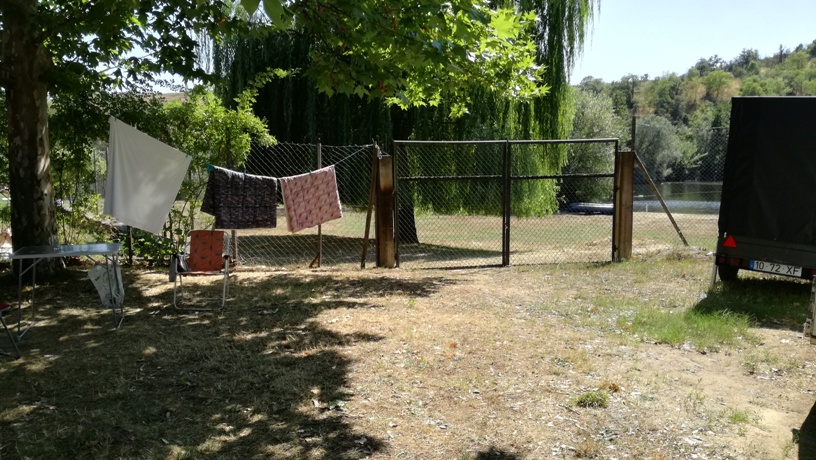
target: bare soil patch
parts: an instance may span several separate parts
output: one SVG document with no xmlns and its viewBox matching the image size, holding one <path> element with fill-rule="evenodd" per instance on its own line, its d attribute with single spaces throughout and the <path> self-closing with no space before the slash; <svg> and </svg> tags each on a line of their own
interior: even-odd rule
<svg viewBox="0 0 816 460">
<path fill-rule="evenodd" d="M 630 309 L 650 306 L 676 316 L 715 296 L 733 295 L 719 287 L 709 293 L 712 260 L 699 250 L 679 251 L 655 247 L 646 258 L 621 264 L 556 265 L 446 270 L 236 270 L 227 308 L 216 314 L 179 314 L 172 309 L 172 287 L 164 271 L 127 270 L 127 316 L 121 330 L 111 331 L 109 313 L 99 308 L 95 291 L 80 270 L 36 290 L 41 319 L 21 343 L 23 359 L 0 361 L 0 384 L 6 391 L 0 407 L 0 454 L 4 458 L 173 458 L 574 459 L 791 459 L 816 458 L 814 416 L 814 346 L 800 334 L 810 286 L 801 282 L 755 279 L 783 290 L 795 314 L 760 322 L 735 344 L 700 350 L 690 344 L 668 345 L 632 331 Z M 15 294 L 16 282 L 8 271 L 0 277 L 1 302 Z M 606 408 L 580 404 L 590 392 L 607 395 Z"/>
</svg>

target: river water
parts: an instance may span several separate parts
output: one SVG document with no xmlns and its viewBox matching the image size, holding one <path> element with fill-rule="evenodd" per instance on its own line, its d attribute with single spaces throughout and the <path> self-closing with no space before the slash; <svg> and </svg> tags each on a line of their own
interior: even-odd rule
<svg viewBox="0 0 816 460">
<path fill-rule="evenodd" d="M 664 201 L 672 212 L 685 213 L 718 214 L 722 191 L 722 182 L 664 182 L 656 185 Z M 638 212 L 662 212 L 662 208 L 653 190 L 646 184 L 634 184 L 634 210 Z"/>
</svg>

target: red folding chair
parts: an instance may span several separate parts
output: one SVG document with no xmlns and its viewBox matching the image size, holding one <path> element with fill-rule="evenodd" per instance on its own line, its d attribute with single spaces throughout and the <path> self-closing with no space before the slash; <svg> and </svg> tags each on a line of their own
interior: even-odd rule
<svg viewBox="0 0 816 460">
<path fill-rule="evenodd" d="M 172 273 L 177 263 L 176 259 L 171 261 L 171 278 L 174 282 L 174 308 L 183 311 L 211 311 L 222 308 L 225 304 L 228 292 L 229 278 L 229 254 L 224 251 L 225 231 L 194 230 L 189 233 L 189 253 L 181 255 L 183 261 L 187 262 L 184 270 L 179 269 L 174 277 Z M 220 306 L 216 307 L 211 307 L 196 305 L 183 306 L 183 279 L 188 276 L 197 277 L 213 277 L 218 276 L 222 277 L 222 294 Z M 218 300 L 216 299 L 202 299 L 203 300 Z"/>
</svg>

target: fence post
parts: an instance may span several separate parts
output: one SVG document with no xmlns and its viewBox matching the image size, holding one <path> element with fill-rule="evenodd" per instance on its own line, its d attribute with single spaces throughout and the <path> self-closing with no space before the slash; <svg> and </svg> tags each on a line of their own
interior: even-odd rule
<svg viewBox="0 0 816 460">
<path fill-rule="evenodd" d="M 370 231 L 370 224 L 376 195 L 377 183 L 377 177 L 378 157 L 381 156 L 380 149 L 376 142 L 372 146 L 372 164 L 370 180 L 369 197 L 364 234 L 364 238 L 361 259 L 361 269 L 364 269 L 368 251 Z"/>
<path fill-rule="evenodd" d="M 377 267 L 395 268 L 396 264 L 395 252 L 394 211 L 394 173 L 392 157 L 383 155 L 379 160 L 375 221 Z"/>
<path fill-rule="evenodd" d="M 416 237 L 416 225 L 414 220 L 413 207 L 411 205 L 410 218 L 401 223 L 401 208 L 399 204 L 399 184 L 397 172 L 398 166 L 399 156 L 398 148 L 395 142 L 392 142 L 392 154 L 391 158 L 392 164 L 391 169 L 391 173 L 393 181 L 392 190 L 392 205 L 394 208 L 393 215 L 394 235 L 394 267 L 400 268 L 400 241 L 419 243 Z M 414 238 L 402 240 L 399 233 L 402 225 L 409 224 L 412 226 Z"/>
<path fill-rule="evenodd" d="M 316 264 L 317 267 L 321 267 L 322 259 L 322 249 L 323 245 L 322 234 L 322 225 L 319 224 L 317 227 L 318 232 L 317 253 L 315 260 L 314 259 L 310 265 L 310 268 Z M 317 145 L 316 159 L 317 169 L 322 169 L 322 146 L 319 141 Z"/>
<path fill-rule="evenodd" d="M 633 196 L 635 151 L 620 151 L 616 150 L 614 189 L 613 239 L 612 256 L 613 262 L 619 262 L 631 258 L 632 254 L 633 222 Z"/>
<path fill-rule="evenodd" d="M 503 170 L 502 174 L 503 178 L 503 201 L 502 205 L 503 211 L 502 252 L 502 266 L 510 266 L 510 237 L 511 193 L 511 149 L 509 140 L 505 141 L 503 155 Z"/>
<path fill-rule="evenodd" d="M 238 258 L 238 249 L 237 230 L 231 228 L 230 233 L 230 253 L 231 261 L 237 264 Z M 233 155 L 232 156 L 231 137 L 230 132 L 228 129 L 226 132 L 226 153 L 227 167 L 231 169 L 234 168 Z M 243 165 L 246 167 L 246 164 Z"/>
</svg>

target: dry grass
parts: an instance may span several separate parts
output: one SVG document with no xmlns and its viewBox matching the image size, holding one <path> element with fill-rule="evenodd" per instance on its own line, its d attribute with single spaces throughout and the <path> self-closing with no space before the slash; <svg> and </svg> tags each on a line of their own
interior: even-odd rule
<svg viewBox="0 0 816 460">
<path fill-rule="evenodd" d="M 127 316 L 122 329 L 112 332 L 109 312 L 100 309 L 94 289 L 81 270 L 36 290 L 41 319 L 21 343 L 23 359 L 0 361 L 0 384 L 5 390 L 0 412 L 0 456 L 4 458 L 294 458 L 315 459 L 370 458 L 429 459 L 648 458 L 807 458 L 816 454 L 808 433 L 813 433 L 813 347 L 796 332 L 804 307 L 751 328 L 752 339 L 734 337 L 734 343 L 700 353 L 693 344 L 665 345 L 633 331 L 625 320 L 634 310 L 650 307 L 670 315 L 725 304 L 738 310 L 726 289 L 707 293 L 712 262 L 702 254 L 672 252 L 622 264 L 539 266 L 434 271 L 358 270 L 236 271 L 228 307 L 216 314 L 179 314 L 172 309 L 172 287 L 163 271 L 127 270 Z M 807 302 L 808 284 L 769 281 L 781 300 Z M 607 407 L 582 407 L 574 401 L 591 392 L 607 395 Z M 9 272 L 0 277 L 1 302 L 14 294 L 17 285 Z M 791 429 L 797 430 L 800 444 L 791 444 Z"/>
<path fill-rule="evenodd" d="M 539 218 L 512 218 L 510 234 L 510 263 L 514 265 L 603 262 L 611 260 L 611 245 L 612 217 L 607 215 L 558 214 Z M 500 216 L 460 216 L 420 215 L 416 217 L 417 233 L 420 244 L 399 244 L 400 265 L 405 268 L 443 268 L 500 265 L 502 261 L 502 221 Z M 317 252 L 317 228 L 308 229 L 293 235 L 286 230 L 284 213 L 279 210 L 278 228 L 238 231 L 239 255 L 242 261 L 274 267 L 286 266 L 293 267 L 308 266 Z M 343 218 L 322 225 L 324 264 L 352 269 L 359 266 L 365 225 L 365 213 L 346 209 Z M 639 257 L 667 251 L 683 243 L 665 214 L 653 212 L 634 212 L 633 253 Z M 710 250 L 715 247 L 717 231 L 717 215 L 675 214 L 675 219 L 690 245 Z M 374 263 L 373 248 L 367 257 L 370 264 Z"/>
</svg>

